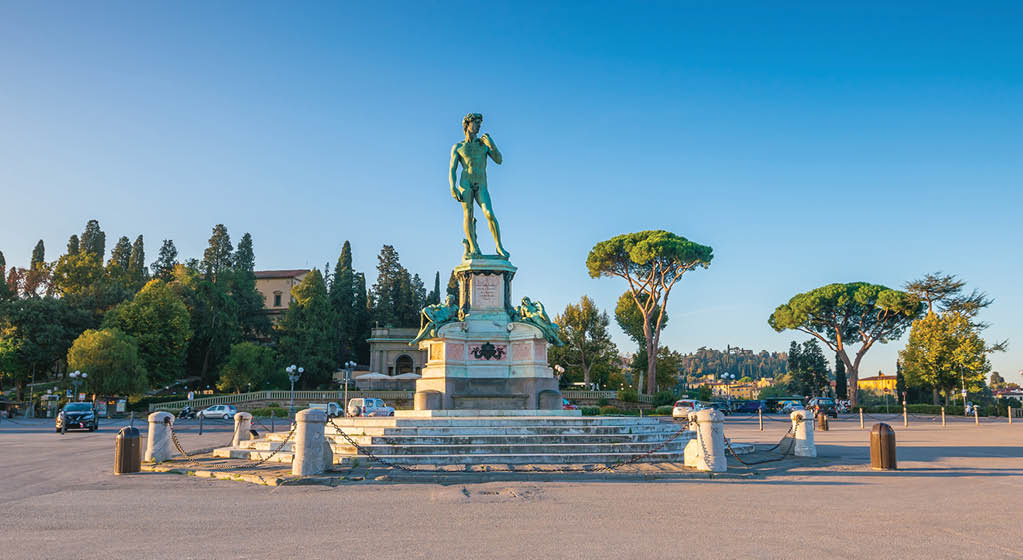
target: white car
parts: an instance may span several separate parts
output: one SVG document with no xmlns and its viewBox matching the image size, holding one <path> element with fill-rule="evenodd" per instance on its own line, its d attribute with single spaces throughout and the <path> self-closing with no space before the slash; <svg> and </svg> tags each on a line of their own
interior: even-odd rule
<svg viewBox="0 0 1023 560">
<path fill-rule="evenodd" d="M 682 399 L 675 402 L 672 411 L 673 418 L 681 418 L 686 419 L 691 412 L 702 410 L 704 408 L 696 399 Z"/>
<path fill-rule="evenodd" d="M 393 416 L 395 411 L 393 407 L 387 406 L 382 399 L 374 398 L 355 398 L 348 401 L 348 412 L 349 416 Z"/>
<path fill-rule="evenodd" d="M 197 416 L 203 418 L 220 418 L 226 420 L 234 419 L 233 418 L 238 411 L 234 405 L 213 405 L 197 413 Z"/>
<path fill-rule="evenodd" d="M 343 415 L 343 407 L 336 402 L 329 402 L 325 403 L 309 403 L 309 409 L 321 410 L 325 412 L 329 418 L 335 418 Z"/>
</svg>

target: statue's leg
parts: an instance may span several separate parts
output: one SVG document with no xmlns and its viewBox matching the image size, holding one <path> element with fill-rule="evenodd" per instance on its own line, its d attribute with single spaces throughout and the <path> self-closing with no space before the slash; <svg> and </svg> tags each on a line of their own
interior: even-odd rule
<svg viewBox="0 0 1023 560">
<path fill-rule="evenodd" d="M 489 228 L 493 236 L 498 254 L 508 259 L 510 253 L 504 247 L 501 240 L 499 225 L 495 215 L 493 213 L 491 200 L 486 186 L 481 186 L 479 191 L 478 200 L 481 208 L 488 222 Z"/>
<path fill-rule="evenodd" d="M 467 189 L 463 197 L 463 218 L 464 216 L 463 226 L 467 241 L 469 245 L 469 250 L 470 254 L 480 254 L 477 240 L 474 213 L 474 209 L 472 191 Z"/>
</svg>

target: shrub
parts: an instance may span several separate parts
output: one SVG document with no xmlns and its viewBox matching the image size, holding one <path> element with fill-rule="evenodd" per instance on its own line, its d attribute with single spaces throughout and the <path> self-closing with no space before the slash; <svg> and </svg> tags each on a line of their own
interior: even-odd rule
<svg viewBox="0 0 1023 560">
<path fill-rule="evenodd" d="M 596 416 L 600 414 L 600 407 L 581 407 L 581 412 L 583 416 Z"/>
<path fill-rule="evenodd" d="M 638 392 L 634 389 L 630 389 L 619 390 L 618 398 L 623 401 L 633 403 L 638 402 Z"/>
<path fill-rule="evenodd" d="M 597 401 L 597 406 L 599 407 L 608 406 L 610 402 L 606 397 L 600 397 Z"/>
<path fill-rule="evenodd" d="M 660 415 L 671 415 L 673 410 L 673 406 L 669 404 L 670 405 L 657 406 L 653 413 L 653 414 Z"/>
<path fill-rule="evenodd" d="M 672 392 L 668 391 L 659 391 L 654 396 L 653 405 L 656 407 L 673 404 L 675 400 L 675 396 Z"/>
</svg>

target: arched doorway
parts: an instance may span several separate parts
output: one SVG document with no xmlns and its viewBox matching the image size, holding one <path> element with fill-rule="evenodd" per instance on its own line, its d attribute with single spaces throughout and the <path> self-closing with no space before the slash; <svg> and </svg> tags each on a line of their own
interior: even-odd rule
<svg viewBox="0 0 1023 560">
<path fill-rule="evenodd" d="M 398 376 L 405 373 L 410 373 L 414 371 L 414 364 L 413 360 L 410 356 L 406 355 L 401 355 L 397 360 L 395 369 Z"/>
</svg>

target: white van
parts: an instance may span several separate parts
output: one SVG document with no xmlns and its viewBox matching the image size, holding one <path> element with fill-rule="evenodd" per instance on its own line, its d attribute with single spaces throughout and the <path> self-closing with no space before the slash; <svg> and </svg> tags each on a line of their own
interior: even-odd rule
<svg viewBox="0 0 1023 560">
<path fill-rule="evenodd" d="M 352 398 L 348 404 L 348 416 L 393 416 L 395 409 L 386 405 L 382 399 L 374 398 Z"/>
</svg>

